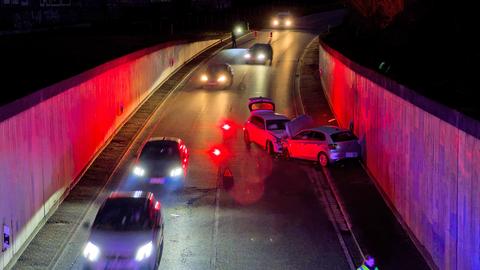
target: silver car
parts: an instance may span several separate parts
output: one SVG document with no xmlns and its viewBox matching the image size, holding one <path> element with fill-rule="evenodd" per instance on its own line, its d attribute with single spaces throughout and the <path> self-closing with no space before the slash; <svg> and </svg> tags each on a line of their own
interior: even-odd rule
<svg viewBox="0 0 480 270">
<path fill-rule="evenodd" d="M 132 192 L 116 192 L 112 193 L 100 208 L 93 223 L 88 241 L 83 250 L 84 264 L 84 269 L 157 269 L 160 263 L 163 246 L 163 229 L 164 225 L 161 210 L 160 202 L 156 201 L 152 193 L 140 191 Z"/>
<path fill-rule="evenodd" d="M 325 167 L 332 163 L 345 159 L 356 158 L 360 158 L 361 148 L 358 142 L 358 138 L 348 129 L 344 129 L 334 126 L 321 126 L 319 127 L 304 129 L 300 131 L 290 138 L 287 139 L 284 147 L 287 157 L 303 159 L 317 161 L 320 165 Z"/>
</svg>

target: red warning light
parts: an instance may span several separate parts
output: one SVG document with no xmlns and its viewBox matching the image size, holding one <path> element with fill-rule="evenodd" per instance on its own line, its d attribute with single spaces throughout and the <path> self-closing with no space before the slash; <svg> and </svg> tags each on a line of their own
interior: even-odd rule
<svg viewBox="0 0 480 270">
<path fill-rule="evenodd" d="M 231 129 L 231 126 L 227 123 L 225 123 L 222 127 L 223 130 L 227 131 Z"/>
<path fill-rule="evenodd" d="M 217 148 L 214 148 L 212 152 L 213 155 L 218 157 L 219 156 L 221 155 L 221 151 Z"/>
</svg>

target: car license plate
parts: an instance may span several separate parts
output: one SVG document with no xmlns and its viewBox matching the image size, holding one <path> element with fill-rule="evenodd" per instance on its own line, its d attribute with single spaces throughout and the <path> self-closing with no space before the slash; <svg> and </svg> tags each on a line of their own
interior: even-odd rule
<svg viewBox="0 0 480 270">
<path fill-rule="evenodd" d="M 346 155 L 347 158 L 354 158 L 358 156 L 358 153 L 354 152 L 347 152 Z"/>
<path fill-rule="evenodd" d="M 165 182 L 165 178 L 151 178 L 150 181 L 150 183 L 155 184 L 164 184 Z"/>
</svg>

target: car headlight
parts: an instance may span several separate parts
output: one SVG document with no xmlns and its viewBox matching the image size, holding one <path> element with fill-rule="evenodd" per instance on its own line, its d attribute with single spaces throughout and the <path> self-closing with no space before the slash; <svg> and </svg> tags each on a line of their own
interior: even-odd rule
<svg viewBox="0 0 480 270">
<path fill-rule="evenodd" d="M 251 54 L 249 53 L 248 53 L 244 55 L 245 60 L 246 59 L 250 59 L 251 58 Z"/>
<path fill-rule="evenodd" d="M 274 26 L 278 26 L 279 25 L 279 21 L 275 19 L 275 21 L 274 19 L 272 23 Z"/>
<path fill-rule="evenodd" d="M 257 55 L 257 59 L 260 60 L 264 60 L 266 56 L 264 55 L 266 54 L 261 53 Z"/>
<path fill-rule="evenodd" d="M 135 256 L 136 261 L 141 261 L 151 256 L 153 249 L 153 244 L 150 240 L 150 242 L 142 246 L 137 250 L 136 257 Z"/>
<path fill-rule="evenodd" d="M 208 76 L 204 74 L 201 76 L 201 81 L 205 82 L 208 81 Z"/>
<path fill-rule="evenodd" d="M 217 80 L 218 82 L 222 82 L 222 83 L 226 81 L 227 79 L 225 75 L 221 75 Z"/>
<path fill-rule="evenodd" d="M 291 20 L 287 20 L 285 23 L 286 26 L 291 26 L 292 23 Z"/>
<path fill-rule="evenodd" d="M 138 166 L 135 166 L 133 170 L 133 173 L 138 176 L 144 176 L 145 172 L 145 171 L 142 167 Z"/>
<path fill-rule="evenodd" d="M 90 242 L 88 242 L 83 251 L 83 256 L 89 260 L 90 261 L 96 261 L 99 257 L 100 253 L 100 249 L 97 246 Z"/>
<path fill-rule="evenodd" d="M 183 172 L 182 168 L 180 167 L 176 167 L 178 168 L 175 168 L 170 171 L 170 175 L 171 177 L 175 177 L 180 176 Z"/>
</svg>

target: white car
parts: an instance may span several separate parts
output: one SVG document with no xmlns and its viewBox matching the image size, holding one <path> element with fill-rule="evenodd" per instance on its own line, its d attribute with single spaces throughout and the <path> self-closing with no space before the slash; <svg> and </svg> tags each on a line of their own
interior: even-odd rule
<svg viewBox="0 0 480 270">
<path fill-rule="evenodd" d="M 287 157 L 294 158 L 317 161 L 320 165 L 325 167 L 332 163 L 345 159 L 360 157 L 361 149 L 358 139 L 350 130 L 341 128 L 334 126 L 321 126 L 319 127 L 303 129 L 290 138 L 286 139 L 285 147 L 285 154 Z"/>
<path fill-rule="evenodd" d="M 149 192 L 139 191 L 131 192 L 113 192 L 107 199 L 100 208 L 93 223 L 90 235 L 83 251 L 83 269 L 158 269 L 162 255 L 164 234 L 163 236 L 164 224 L 160 202 L 155 199 L 153 194 Z"/>
<path fill-rule="evenodd" d="M 252 113 L 244 125 L 244 142 L 248 145 L 253 142 L 265 148 L 270 155 L 283 153 L 282 142 L 282 138 L 286 137 L 287 135 L 285 128 L 290 119 L 284 115 L 275 113 L 275 105 L 270 98 L 260 97 L 254 97 L 249 99 L 249 110 Z"/>
</svg>

